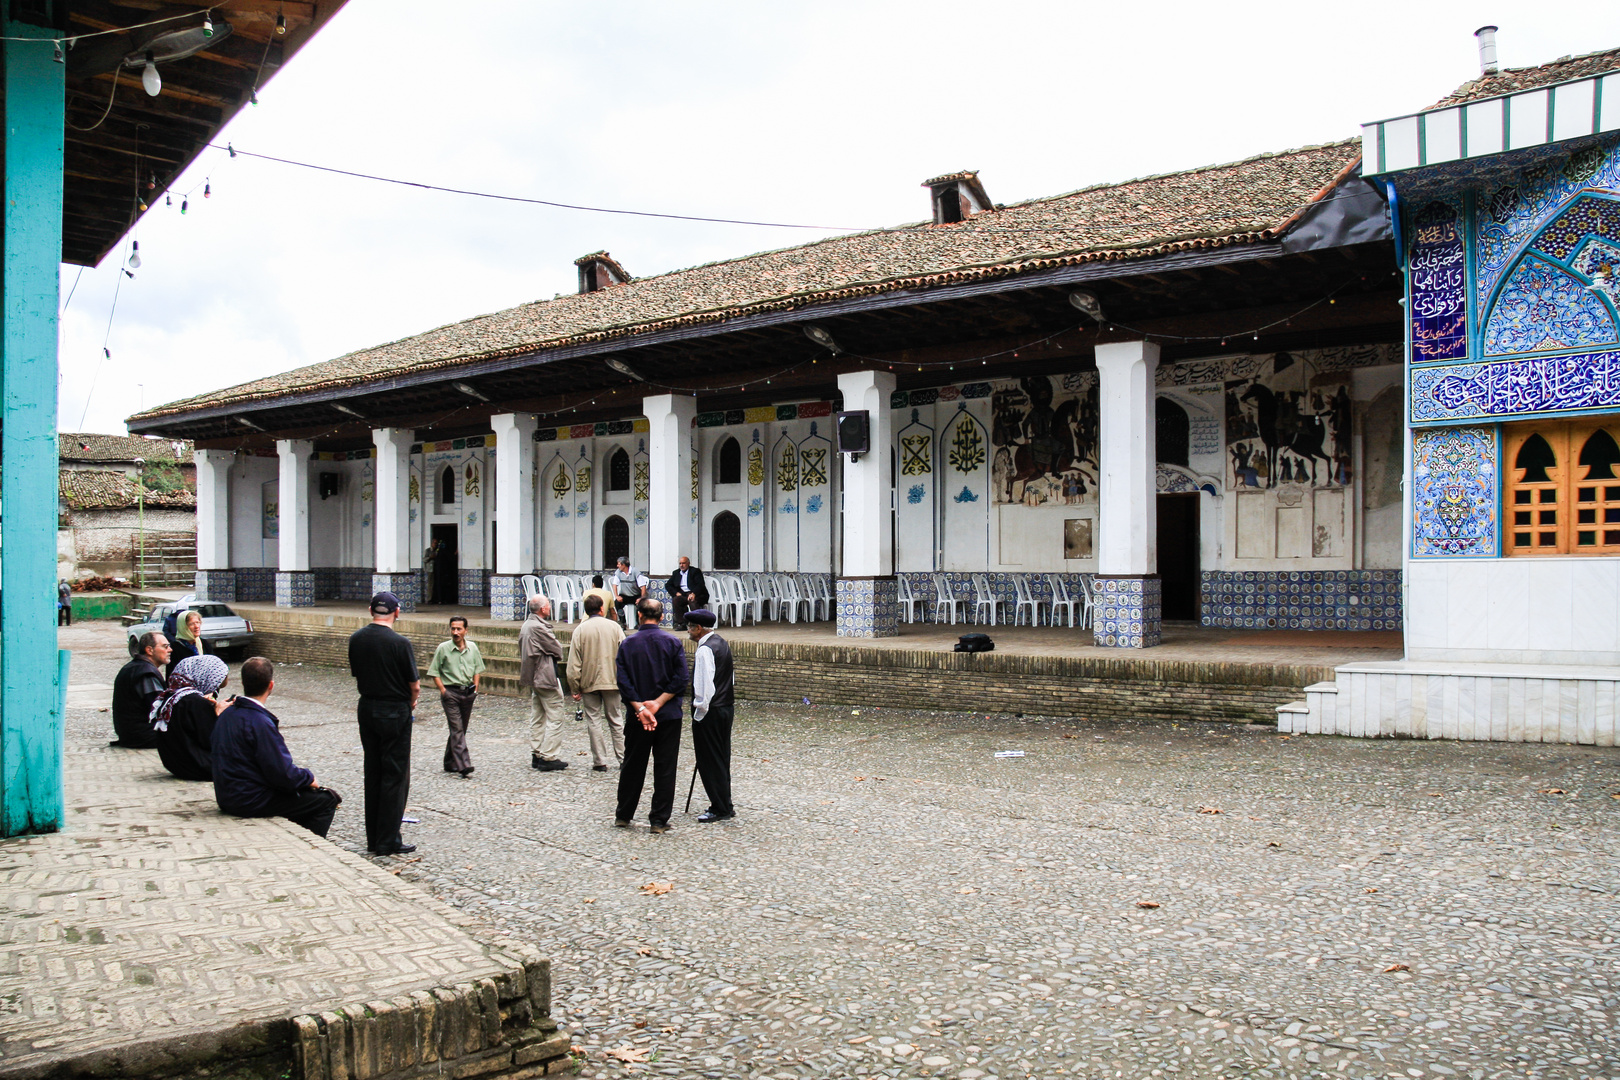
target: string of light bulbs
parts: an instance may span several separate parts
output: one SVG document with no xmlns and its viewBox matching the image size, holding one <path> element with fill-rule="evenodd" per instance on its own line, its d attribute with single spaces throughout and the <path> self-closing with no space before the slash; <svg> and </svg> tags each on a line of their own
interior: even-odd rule
<svg viewBox="0 0 1620 1080">
<path fill-rule="evenodd" d="M 36 37 L 16 36 L 0 36 L 0 41 L 50 43 L 58 48 L 65 45 L 71 48 L 77 41 L 101 36 L 122 34 L 137 30 L 195 18 L 200 14 L 207 20 L 211 18 L 213 12 L 223 5 L 215 4 L 187 12 L 120 27 L 72 34 Z M 278 12 L 275 31 L 277 36 L 285 35 L 287 26 L 284 11 Z"/>
</svg>

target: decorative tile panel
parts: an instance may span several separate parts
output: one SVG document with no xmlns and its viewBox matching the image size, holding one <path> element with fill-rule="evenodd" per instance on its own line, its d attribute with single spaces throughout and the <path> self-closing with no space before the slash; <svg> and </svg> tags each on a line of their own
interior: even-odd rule
<svg viewBox="0 0 1620 1080">
<path fill-rule="evenodd" d="M 527 616 L 524 609 L 524 593 L 519 575 L 490 575 L 487 586 L 492 620 L 521 621 Z"/>
<path fill-rule="evenodd" d="M 194 579 L 194 590 L 198 599 L 229 604 L 237 602 L 236 587 L 236 572 L 231 570 L 197 570 Z"/>
<path fill-rule="evenodd" d="M 261 567 L 245 568 L 236 568 L 236 589 L 238 602 L 274 602 L 276 596 L 275 583 L 275 576 L 277 572 L 274 568 Z"/>
<path fill-rule="evenodd" d="M 310 571 L 277 571 L 275 581 L 275 602 L 277 607 L 313 607 L 315 600 L 315 574 Z"/>
<path fill-rule="evenodd" d="M 488 583 L 492 572 L 486 569 L 475 569 L 459 568 L 458 573 L 458 604 L 468 606 L 482 606 L 489 602 Z"/>
<path fill-rule="evenodd" d="M 388 574 L 375 572 L 372 577 L 372 594 L 384 591 L 392 592 L 401 601 L 401 612 L 410 613 L 416 610 L 421 601 L 421 581 L 419 573 L 413 572 Z"/>
<path fill-rule="evenodd" d="M 1507 417 L 1540 413 L 1620 408 L 1620 350 L 1550 357 L 1538 357 L 1414 369 L 1410 372 L 1412 421 L 1416 423 Z"/>
<path fill-rule="evenodd" d="M 894 577 L 878 578 L 839 578 L 835 584 L 836 608 L 836 635 L 842 637 L 873 638 L 899 636 L 898 584 Z"/>
<path fill-rule="evenodd" d="M 1161 635 L 1162 588 L 1159 577 L 1105 577 L 1100 575 L 1094 579 L 1096 594 L 1094 617 L 1094 644 L 1101 647 L 1124 648 L 1145 648 L 1159 646 Z"/>
<path fill-rule="evenodd" d="M 316 567 L 311 571 L 314 575 L 314 585 L 315 599 L 334 601 L 340 599 L 340 593 L 342 568 L 336 567 Z"/>
<path fill-rule="evenodd" d="M 1498 550 L 1496 537 L 1499 479 L 1496 438 L 1492 428 L 1447 428 L 1422 429 L 1413 434 L 1413 557 L 1497 556 Z"/>
<path fill-rule="evenodd" d="M 1201 574 L 1203 626 L 1254 629 L 1337 630 L 1402 630 L 1401 570 L 1385 570 L 1293 571 L 1206 571 Z"/>
<path fill-rule="evenodd" d="M 1451 201 L 1435 201 L 1416 214 L 1410 257 L 1412 356 L 1414 362 L 1467 358 L 1467 274 L 1461 210 Z"/>
<path fill-rule="evenodd" d="M 1561 268 L 1532 255 L 1521 261 L 1502 287 L 1483 332 L 1482 351 L 1487 356 L 1609 345 L 1620 339 L 1608 307 L 1584 282 Z"/>
</svg>

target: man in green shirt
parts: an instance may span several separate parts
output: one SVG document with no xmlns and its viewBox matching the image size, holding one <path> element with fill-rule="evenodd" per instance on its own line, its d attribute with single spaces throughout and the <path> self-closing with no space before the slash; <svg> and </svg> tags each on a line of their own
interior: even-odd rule
<svg viewBox="0 0 1620 1080">
<path fill-rule="evenodd" d="M 444 756 L 444 770 L 466 777 L 474 771 L 466 745 L 466 733 L 480 678 L 485 666 L 477 645 L 467 638 L 468 623 L 465 618 L 458 616 L 450 619 L 449 626 L 452 638 L 438 645 L 427 672 L 437 685 L 448 724 L 449 733 Z"/>
</svg>

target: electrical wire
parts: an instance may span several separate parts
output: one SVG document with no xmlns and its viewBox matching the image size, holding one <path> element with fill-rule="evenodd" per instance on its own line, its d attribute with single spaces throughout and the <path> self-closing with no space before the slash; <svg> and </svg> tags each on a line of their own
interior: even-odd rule
<svg viewBox="0 0 1620 1080">
<path fill-rule="evenodd" d="M 119 84 L 118 71 L 114 70 L 112 74 L 112 89 L 106 106 L 100 118 L 93 124 L 87 127 L 81 127 L 74 124 L 64 116 L 64 121 L 68 127 L 76 131 L 87 132 L 96 130 L 109 117 Z"/>
<path fill-rule="evenodd" d="M 71 45 L 80 40 L 101 36 L 121 34 L 134 30 L 192 18 L 204 13 L 211 15 L 219 5 L 210 5 L 193 11 L 121 27 L 69 35 L 46 37 L 0 37 L 0 41 L 13 42 L 48 42 L 59 47 L 64 44 Z"/>
<path fill-rule="evenodd" d="M 78 269 L 75 280 L 63 305 L 59 313 L 59 319 L 64 315 L 70 305 L 79 283 L 86 268 L 81 265 Z"/>
<path fill-rule="evenodd" d="M 110 309 L 103 344 L 103 357 L 98 362 L 97 367 L 87 394 L 79 428 L 82 432 L 88 414 L 88 410 L 104 363 L 110 356 L 109 341 L 124 276 L 121 271 L 117 278 L 114 297 Z"/>
</svg>

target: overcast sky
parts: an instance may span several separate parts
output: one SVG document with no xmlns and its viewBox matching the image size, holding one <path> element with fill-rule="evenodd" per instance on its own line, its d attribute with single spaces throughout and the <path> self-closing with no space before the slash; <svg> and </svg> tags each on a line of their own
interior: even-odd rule
<svg viewBox="0 0 1620 1080">
<path fill-rule="evenodd" d="M 899 2 L 717 3 L 353 0 L 220 137 L 259 153 L 432 184 L 600 206 L 829 226 L 876 227 L 927 216 L 926 177 L 975 167 L 994 201 L 1014 201 L 1358 135 L 1360 123 L 1422 109 L 1478 72 L 1473 30 L 1496 22 L 1503 65 L 1522 66 L 1620 45 L 1620 5 L 1611 0 L 1517 3 L 1424 1 L 1397 6 L 1283 3 Z M 130 413 L 576 288 L 575 257 L 605 247 L 637 277 L 810 240 L 824 232 L 645 219 L 517 205 L 349 179 L 209 151 L 135 229 L 144 265 L 112 301 L 128 242 L 80 279 L 62 322 L 60 428 L 121 433 Z M 63 266 L 64 301 L 80 268 Z M 194 187 L 186 216 L 178 193 Z"/>
</svg>

